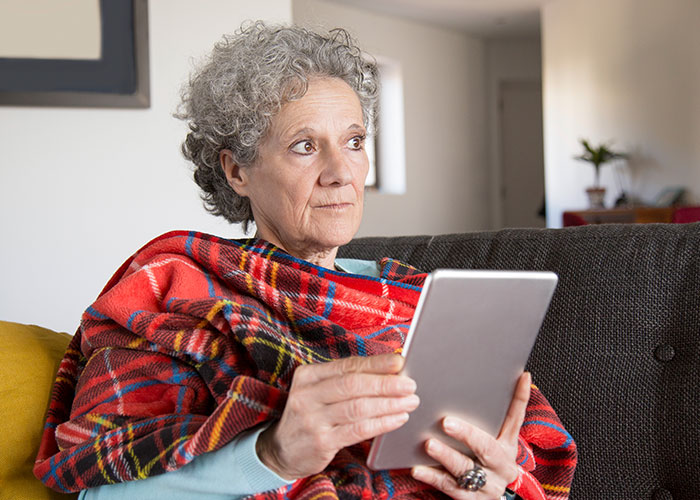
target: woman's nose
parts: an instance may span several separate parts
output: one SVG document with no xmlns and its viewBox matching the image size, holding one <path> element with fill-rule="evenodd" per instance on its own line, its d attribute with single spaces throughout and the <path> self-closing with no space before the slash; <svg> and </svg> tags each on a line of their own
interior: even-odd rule
<svg viewBox="0 0 700 500">
<path fill-rule="evenodd" d="M 333 150 L 326 150 L 323 159 L 324 164 L 320 177 L 320 183 L 325 186 L 336 185 L 345 185 L 351 183 L 353 178 L 351 165 L 348 159 L 344 157 L 341 151 Z"/>
</svg>

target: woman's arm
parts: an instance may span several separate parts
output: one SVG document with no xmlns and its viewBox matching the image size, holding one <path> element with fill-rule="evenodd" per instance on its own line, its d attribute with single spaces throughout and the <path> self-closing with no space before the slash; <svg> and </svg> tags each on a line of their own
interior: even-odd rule
<svg viewBox="0 0 700 500">
<path fill-rule="evenodd" d="M 403 363 L 403 358 L 395 354 L 363 358 L 357 357 L 298 367 L 294 374 L 289 396 L 280 421 L 233 442 L 218 451 L 202 455 L 180 469 L 146 479 L 103 486 L 87 490 L 82 500 L 147 499 L 229 499 L 282 487 L 293 481 L 322 471 L 340 449 L 391 430 L 403 424 L 409 412 L 417 408 L 418 400 L 414 393 L 415 383 L 406 377 L 396 375 Z"/>
<path fill-rule="evenodd" d="M 257 457 L 255 447 L 258 437 L 268 426 L 263 426 L 244 433 L 217 451 L 204 454 L 178 470 L 140 480 L 113 484 L 82 491 L 78 500 L 122 500 L 126 498 L 130 500 L 218 500 L 235 500 L 252 494 L 280 488 L 292 483 L 281 478 L 265 466 Z"/>
<path fill-rule="evenodd" d="M 226 445 L 218 452 L 206 453 L 178 470 L 154 476 L 147 479 L 126 481 L 86 490 L 83 499 L 88 500 L 116 498 L 134 500 L 141 498 L 191 499 L 201 495 L 207 498 L 228 498 L 247 495 L 281 487 L 292 480 L 309 476 L 322 471 L 340 449 L 399 427 L 406 421 L 409 412 L 418 406 L 414 381 L 397 374 L 403 363 L 403 358 L 396 354 L 366 357 L 356 357 L 298 367 L 294 373 L 291 388 L 281 419 L 265 430 L 261 430 L 259 439 L 245 440 L 248 452 L 235 459 L 230 452 L 238 446 Z M 252 459 L 257 465 L 257 470 L 263 469 L 278 481 L 251 484 L 249 469 Z"/>
</svg>

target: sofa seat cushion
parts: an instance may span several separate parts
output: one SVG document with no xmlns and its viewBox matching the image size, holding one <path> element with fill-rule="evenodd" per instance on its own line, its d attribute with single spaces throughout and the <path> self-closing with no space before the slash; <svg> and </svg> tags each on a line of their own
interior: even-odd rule
<svg viewBox="0 0 700 500">
<path fill-rule="evenodd" d="M 2 487 L 2 498 L 19 499 L 71 498 L 77 495 L 64 495 L 51 491 L 34 477 L 32 470 L 40 441 L 51 389 L 60 361 L 71 338 L 69 334 L 56 332 L 36 326 L 0 321 L 0 447 L 2 458 L 0 462 L 0 483 Z"/>
</svg>

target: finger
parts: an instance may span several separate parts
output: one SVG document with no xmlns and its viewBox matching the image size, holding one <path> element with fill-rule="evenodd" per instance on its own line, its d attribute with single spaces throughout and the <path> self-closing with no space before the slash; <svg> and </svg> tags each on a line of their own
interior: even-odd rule
<svg viewBox="0 0 700 500">
<path fill-rule="evenodd" d="M 416 394 L 411 395 L 402 397 L 380 398 L 375 397 L 357 398 L 330 405 L 328 409 L 329 421 L 337 425 L 341 425 L 356 422 L 362 419 L 373 418 L 400 413 L 409 413 L 415 410 L 421 402 Z"/>
<path fill-rule="evenodd" d="M 501 468 L 503 463 L 506 459 L 503 448 L 493 436 L 479 428 L 465 421 L 455 417 L 446 417 L 443 421 L 443 428 L 446 434 L 455 439 L 465 444 L 476 456 L 478 460 L 483 466 L 497 469 Z"/>
<path fill-rule="evenodd" d="M 521 376 L 516 386 L 513 398 L 498 437 L 500 441 L 504 439 L 506 443 L 513 445 L 517 444 L 519 433 L 525 417 L 526 411 L 530 396 L 531 377 L 529 373 L 525 372 Z"/>
<path fill-rule="evenodd" d="M 296 369 L 295 376 L 297 383 L 310 384 L 315 384 L 325 379 L 340 376 L 345 374 L 356 373 L 397 374 L 403 366 L 404 358 L 398 354 L 390 353 L 375 356 L 363 357 L 356 356 L 324 363 L 305 365 L 300 366 Z"/>
<path fill-rule="evenodd" d="M 351 373 L 323 380 L 318 383 L 307 386 L 301 390 L 315 393 L 319 395 L 318 400 L 327 404 L 332 404 L 362 397 L 381 397 L 404 396 L 414 394 L 416 389 L 416 383 L 409 377 L 397 375 L 382 375 L 362 373 Z"/>
<path fill-rule="evenodd" d="M 425 450 L 428 455 L 439 463 L 456 478 L 475 466 L 474 461 L 462 453 L 442 442 L 436 439 L 428 439 L 425 444 Z"/>
<path fill-rule="evenodd" d="M 391 415 L 387 415 L 380 417 L 367 419 L 335 427 L 334 435 L 339 436 L 339 447 L 344 448 L 392 431 L 400 427 L 405 424 L 409 417 L 408 413 L 404 412 Z"/>
<path fill-rule="evenodd" d="M 441 491 L 452 498 L 459 500 L 469 498 L 467 491 L 459 487 L 454 477 L 446 471 L 437 469 L 432 467 L 421 466 L 417 466 L 411 469 L 411 474 L 414 479 L 428 484 Z"/>
<path fill-rule="evenodd" d="M 452 498 L 457 500 L 466 499 L 491 499 L 500 498 L 507 487 L 499 477 L 493 477 L 491 471 L 485 471 L 486 475 L 486 483 L 476 492 L 470 491 L 459 486 L 457 479 L 448 472 L 442 469 L 438 468 L 423 466 L 416 466 L 411 469 L 411 474 L 415 479 L 428 484 L 443 492 Z"/>
</svg>

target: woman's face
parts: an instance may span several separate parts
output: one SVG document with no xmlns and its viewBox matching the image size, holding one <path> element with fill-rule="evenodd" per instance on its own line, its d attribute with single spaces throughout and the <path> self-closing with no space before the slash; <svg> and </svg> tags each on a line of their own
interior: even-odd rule
<svg viewBox="0 0 700 500">
<path fill-rule="evenodd" d="M 283 248 L 292 255 L 318 263 L 324 254 L 334 257 L 337 247 L 350 241 L 357 231 L 362 217 L 364 184 L 368 169 L 368 159 L 364 148 L 365 130 L 360 102 L 356 94 L 348 84 L 338 78 L 317 78 L 309 80 L 308 91 L 301 99 L 286 103 L 272 120 L 270 129 L 260 145 L 258 158 L 253 165 L 240 168 L 232 164 L 230 153 L 223 152 L 221 160 L 229 182 L 239 195 L 246 196 L 250 199 L 258 236 Z"/>
</svg>

